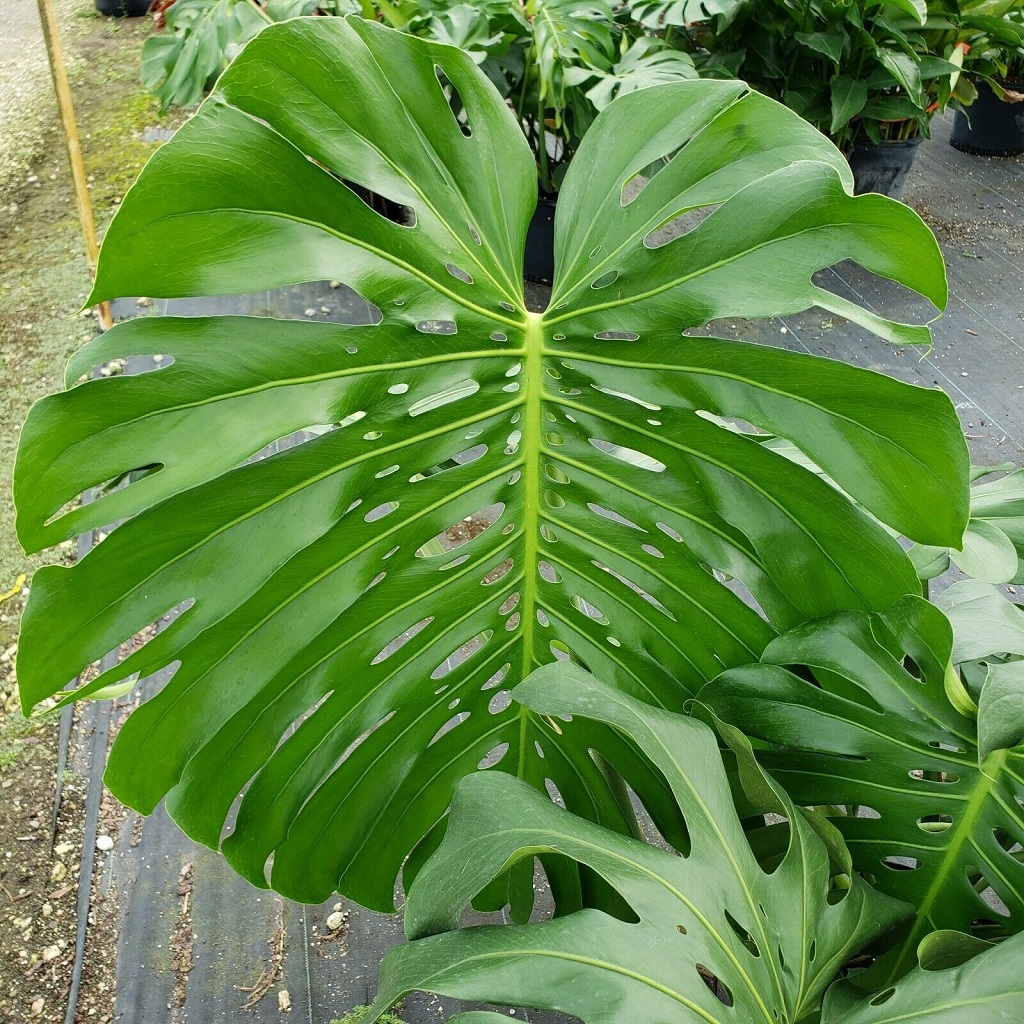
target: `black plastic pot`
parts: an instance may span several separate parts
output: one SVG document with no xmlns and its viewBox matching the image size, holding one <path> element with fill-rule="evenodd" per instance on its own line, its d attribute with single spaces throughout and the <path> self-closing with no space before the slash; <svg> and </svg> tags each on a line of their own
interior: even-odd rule
<svg viewBox="0 0 1024 1024">
<path fill-rule="evenodd" d="M 983 80 L 977 84 L 979 96 L 966 112 L 956 111 L 950 142 L 957 149 L 970 154 L 996 156 L 1011 156 L 1024 153 L 1024 102 L 1011 103 L 1001 100 Z M 1005 83 L 1007 88 L 1024 93 L 1024 81 L 1010 80 Z"/>
<path fill-rule="evenodd" d="M 537 208 L 528 228 L 524 264 L 524 278 L 532 283 L 552 284 L 554 269 L 554 219 L 557 199 L 543 196 L 539 198 Z"/>
<path fill-rule="evenodd" d="M 146 14 L 152 0 L 94 0 L 96 10 L 103 15 L 114 17 L 139 17 Z"/>
<path fill-rule="evenodd" d="M 922 139 L 918 137 L 909 140 L 889 141 L 876 144 L 866 141 L 857 142 L 847 157 L 853 172 L 856 194 L 877 193 L 898 199 L 902 197 L 908 175 Z"/>
</svg>

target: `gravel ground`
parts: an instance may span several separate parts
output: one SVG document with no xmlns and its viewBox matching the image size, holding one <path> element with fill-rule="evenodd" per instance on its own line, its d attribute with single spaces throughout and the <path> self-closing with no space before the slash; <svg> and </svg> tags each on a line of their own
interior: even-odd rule
<svg viewBox="0 0 1024 1024">
<path fill-rule="evenodd" d="M 43 150 L 57 123 L 56 103 L 50 82 L 38 10 L 35 0 L 0 0 L 0 198 L 4 198 L 12 181 L 24 177 Z M 59 20 L 63 22 L 72 16 L 73 0 L 54 0 Z M 69 66 L 74 67 L 73 50 L 68 56 Z"/>
</svg>

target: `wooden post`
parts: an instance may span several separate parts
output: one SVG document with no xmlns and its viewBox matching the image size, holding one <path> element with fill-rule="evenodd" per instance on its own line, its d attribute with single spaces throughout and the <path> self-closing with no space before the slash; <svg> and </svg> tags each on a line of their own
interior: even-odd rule
<svg viewBox="0 0 1024 1024">
<path fill-rule="evenodd" d="M 74 186 L 76 201 L 86 252 L 87 262 L 91 278 L 95 279 L 98 256 L 98 245 L 92 208 L 87 186 L 86 172 L 74 114 L 71 93 L 61 50 L 59 34 L 51 0 L 37 0 L 43 34 L 47 50 L 52 78 L 57 98 Z M 100 302 L 97 308 L 100 327 L 104 331 L 112 327 L 112 319 L 108 302 Z"/>
</svg>

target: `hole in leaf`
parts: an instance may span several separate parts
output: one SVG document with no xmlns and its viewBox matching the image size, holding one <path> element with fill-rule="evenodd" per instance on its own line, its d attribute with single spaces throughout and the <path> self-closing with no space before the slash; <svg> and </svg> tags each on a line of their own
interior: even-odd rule
<svg viewBox="0 0 1024 1024">
<path fill-rule="evenodd" d="M 633 332 L 623 331 L 603 331 L 595 334 L 594 337 L 598 340 L 623 341 L 634 341 L 639 340 L 639 335 Z"/>
<path fill-rule="evenodd" d="M 683 537 L 675 529 L 668 525 L 661 522 L 657 522 L 656 525 L 659 530 L 669 537 L 677 542 L 683 542 Z"/>
<path fill-rule="evenodd" d="M 442 678 L 461 665 L 482 648 L 493 636 L 493 630 L 484 630 L 454 651 L 440 664 L 434 670 L 431 674 L 431 679 L 436 680 Z M 454 702 L 449 708 L 455 707 Z"/>
<path fill-rule="evenodd" d="M 945 785 L 951 785 L 956 784 L 960 781 L 959 777 L 956 773 L 948 772 L 939 772 L 913 769 L 907 772 L 909 776 L 914 779 Z"/>
<path fill-rule="evenodd" d="M 391 501 L 381 504 L 367 512 L 363 519 L 367 522 L 372 522 L 380 520 L 398 508 L 400 503 Z"/>
<path fill-rule="evenodd" d="M 592 502 L 588 502 L 587 507 L 595 514 L 603 518 L 622 525 L 627 526 L 637 531 L 646 533 L 647 531 L 632 521 L 622 516 L 618 513 Z"/>
<path fill-rule="evenodd" d="M 488 704 L 488 710 L 490 714 L 495 715 L 502 713 L 510 706 L 512 701 L 511 690 L 505 689 L 499 691 L 492 696 Z"/>
<path fill-rule="evenodd" d="M 449 335 L 453 335 L 457 333 L 457 326 L 454 321 L 446 320 L 426 320 L 418 322 L 415 326 L 417 331 L 427 334 Z"/>
<path fill-rule="evenodd" d="M 469 232 L 475 244 L 482 245 L 482 240 L 478 231 L 472 223 L 468 223 Z"/>
<path fill-rule="evenodd" d="M 915 870 L 920 867 L 920 862 L 917 858 L 901 856 L 888 856 L 881 859 L 883 866 L 895 871 L 906 871 Z"/>
<path fill-rule="evenodd" d="M 724 913 L 728 924 L 744 946 L 753 956 L 760 957 L 760 950 L 749 931 L 741 926 L 729 911 L 725 909 Z"/>
<path fill-rule="evenodd" d="M 461 712 L 448 720 L 434 735 L 428 744 L 428 747 L 432 746 L 442 738 L 464 722 L 470 717 L 470 712 Z"/>
<path fill-rule="evenodd" d="M 514 563 L 514 559 L 508 558 L 501 562 L 486 574 L 481 581 L 481 585 L 490 585 L 496 582 L 506 575 L 512 568 Z"/>
<path fill-rule="evenodd" d="M 688 934 L 687 928 L 682 924 L 676 926 L 677 931 L 681 934 L 685 935 Z"/>
<path fill-rule="evenodd" d="M 934 814 L 921 817 L 917 821 L 918 827 L 924 832 L 933 834 L 942 833 L 949 830 L 952 825 L 952 817 L 947 814 Z"/>
<path fill-rule="evenodd" d="M 490 340 L 497 342 L 503 342 L 507 340 L 507 336 L 500 332 L 494 332 L 490 334 Z"/>
<path fill-rule="evenodd" d="M 511 614 L 506 621 L 505 626 L 506 631 L 511 632 L 515 630 L 518 626 L 521 618 L 520 613 L 517 611 Z"/>
<path fill-rule="evenodd" d="M 895 987 L 891 987 L 881 992 L 868 1001 L 870 1006 L 880 1006 L 892 998 L 896 991 Z"/>
<path fill-rule="evenodd" d="M 452 262 L 446 263 L 446 269 L 451 276 L 467 284 L 473 284 L 473 277 L 466 271 Z"/>
<path fill-rule="evenodd" d="M 549 620 L 545 612 L 541 609 L 536 609 L 536 617 L 539 624 L 545 628 L 549 626 Z"/>
<path fill-rule="evenodd" d="M 417 549 L 415 553 L 416 557 L 434 557 L 451 551 L 469 542 L 482 534 L 493 525 L 503 514 L 505 507 L 504 502 L 486 507 L 471 515 L 453 524 Z"/>
<path fill-rule="evenodd" d="M 689 233 L 716 210 L 720 204 L 710 204 L 706 206 L 685 210 L 669 217 L 646 235 L 643 241 L 644 246 L 649 249 L 657 249 Z"/>
<path fill-rule="evenodd" d="M 390 475 L 398 471 L 400 467 L 398 464 L 394 464 L 379 471 L 375 474 L 375 478 L 380 479 Z"/>
<path fill-rule="evenodd" d="M 595 390 L 603 394 L 630 402 L 650 411 L 659 411 L 662 407 L 649 402 L 627 393 L 621 392 L 594 384 L 590 386 Z"/>
<path fill-rule="evenodd" d="M 699 963 L 695 965 L 698 974 L 717 999 L 725 1005 L 730 1007 L 733 1006 L 733 998 L 730 990 L 716 975 L 703 965 Z"/>
<path fill-rule="evenodd" d="M 504 757 L 509 749 L 510 745 L 508 742 L 503 742 L 491 749 L 480 761 L 477 766 L 479 770 L 485 770 L 498 764 Z"/>
<path fill-rule="evenodd" d="M 570 599 L 570 603 L 572 607 L 586 616 L 602 625 L 609 625 L 609 620 L 601 610 L 588 602 L 579 595 L 573 595 Z"/>
<path fill-rule="evenodd" d="M 655 546 L 648 544 L 643 544 L 641 547 L 643 551 L 652 556 L 661 559 L 665 557 L 663 553 Z"/>
<path fill-rule="evenodd" d="M 433 621 L 433 616 L 428 616 L 415 624 L 387 644 L 371 661 L 371 665 L 379 664 L 388 658 L 414 637 Z"/>
<path fill-rule="evenodd" d="M 480 687 L 483 692 L 494 688 L 502 682 L 510 669 L 510 663 L 506 663 Z"/>
<path fill-rule="evenodd" d="M 551 800 L 559 806 L 565 808 L 565 801 L 558 787 L 553 780 L 549 778 L 545 778 L 545 787 Z"/>
<path fill-rule="evenodd" d="M 514 609 L 520 600 L 520 592 L 515 592 L 510 595 L 505 600 L 499 608 L 499 614 L 506 615 Z"/>
<path fill-rule="evenodd" d="M 665 464 L 639 451 L 592 437 L 589 439 L 590 444 L 602 452 L 624 463 L 653 472 L 662 472 L 667 468 Z"/>
<path fill-rule="evenodd" d="M 388 389 L 388 393 L 395 395 L 405 394 L 409 389 L 409 385 L 405 383 L 401 383 L 390 386 Z"/>
<path fill-rule="evenodd" d="M 439 65 L 434 65 L 434 71 L 443 95 L 451 111 L 456 124 L 462 134 L 467 137 L 471 136 L 472 132 L 468 117 L 461 95 L 458 90 Z"/>
<path fill-rule="evenodd" d="M 538 564 L 538 570 L 539 574 L 546 582 L 553 583 L 557 583 L 561 582 L 562 578 L 559 572 L 551 564 L 546 561 L 540 561 Z"/>
<path fill-rule="evenodd" d="M 480 389 L 480 385 L 474 380 L 467 380 L 416 402 L 409 407 L 409 415 L 414 417 L 434 410 L 448 404 L 461 400 L 474 394 Z"/>
<path fill-rule="evenodd" d="M 597 290 L 602 289 L 611 285 L 616 281 L 620 273 L 616 270 L 611 270 L 597 277 L 591 284 L 591 288 Z"/>
</svg>

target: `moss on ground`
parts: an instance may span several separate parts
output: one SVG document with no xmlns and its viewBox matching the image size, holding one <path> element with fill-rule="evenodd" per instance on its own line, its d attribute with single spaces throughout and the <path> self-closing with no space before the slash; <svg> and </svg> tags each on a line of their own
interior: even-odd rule
<svg viewBox="0 0 1024 1024">
<path fill-rule="evenodd" d="M 332 1021 L 331 1024 L 358 1024 L 365 1019 L 369 1006 L 356 1006 L 342 1018 Z M 379 1024 L 404 1024 L 401 1018 L 389 1013 L 380 1018 Z"/>
</svg>

